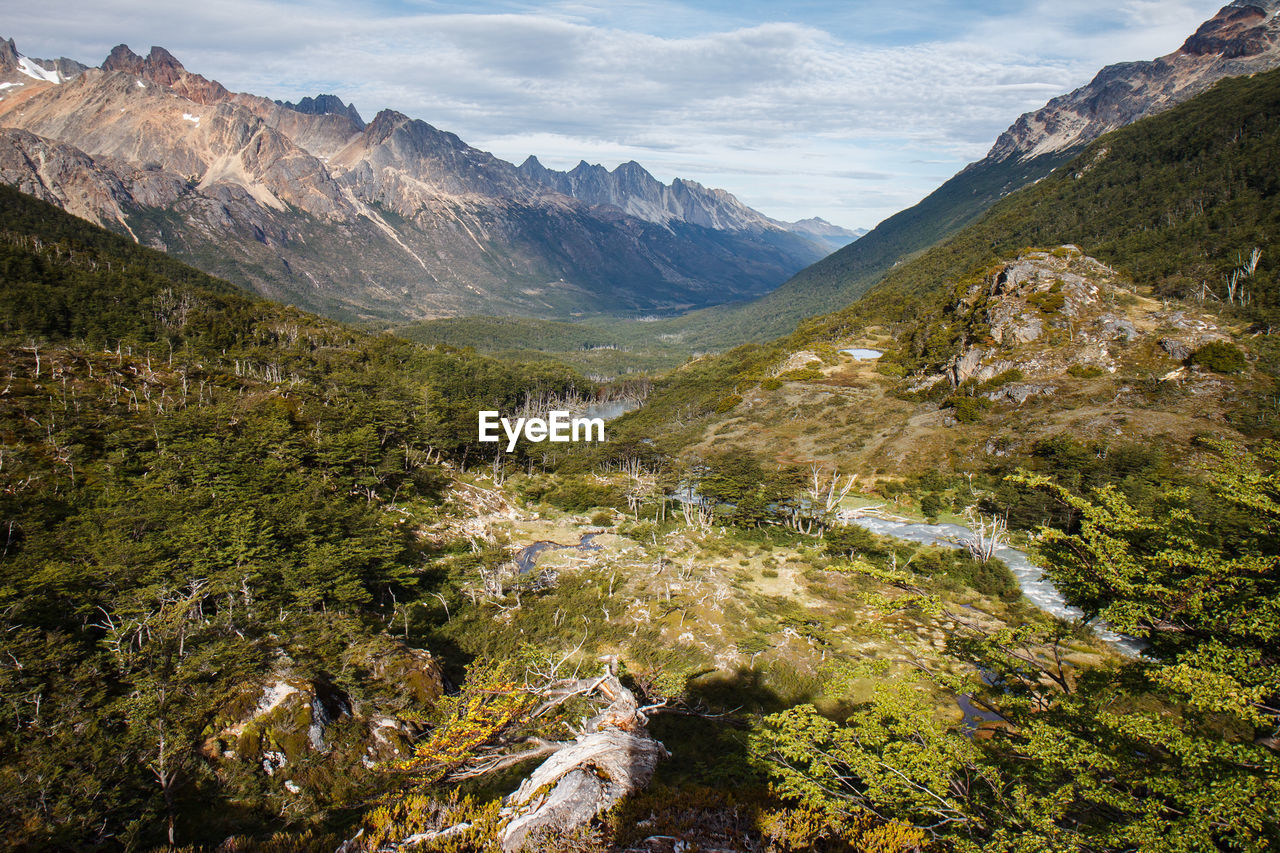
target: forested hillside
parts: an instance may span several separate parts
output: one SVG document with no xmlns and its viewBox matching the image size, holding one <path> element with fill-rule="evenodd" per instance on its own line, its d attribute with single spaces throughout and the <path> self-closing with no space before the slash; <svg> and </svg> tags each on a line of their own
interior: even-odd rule
<svg viewBox="0 0 1280 853">
<path fill-rule="evenodd" d="M 474 441 L 476 408 L 517 408 L 526 392 L 563 394 L 587 384 L 565 368 L 510 365 L 351 331 L 328 321 L 242 295 L 236 289 L 11 190 L 0 187 L 0 329 L 3 333 L 0 399 L 0 539 L 0 613 L 4 634 L 0 822 L 12 849 L 148 848 L 170 838 L 211 841 L 276 825 L 292 810 L 322 822 L 330 810 L 361 805 L 377 786 L 369 762 L 407 744 L 410 720 L 423 717 L 443 688 L 439 663 L 382 632 L 397 603 L 427 595 L 431 551 L 406 526 L 441 504 L 449 481 L 439 459 L 465 459 Z M 263 762 L 289 763 L 288 786 L 306 786 L 300 797 L 260 770 Z M 261 701 L 257 730 L 241 721 Z"/>
</svg>

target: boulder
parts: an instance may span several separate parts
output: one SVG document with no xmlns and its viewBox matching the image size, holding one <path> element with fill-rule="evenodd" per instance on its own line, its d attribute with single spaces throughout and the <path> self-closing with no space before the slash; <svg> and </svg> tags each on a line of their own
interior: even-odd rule
<svg viewBox="0 0 1280 853">
<path fill-rule="evenodd" d="M 1099 335 L 1104 340 L 1119 340 L 1125 342 L 1133 341 L 1138 335 L 1137 329 L 1133 322 L 1126 318 L 1106 314 L 1099 318 Z"/>
<path fill-rule="evenodd" d="M 1158 345 L 1167 353 L 1176 360 L 1183 363 L 1189 359 L 1194 349 L 1191 343 L 1185 339 L 1169 338 L 1163 338 L 1158 341 Z"/>
<path fill-rule="evenodd" d="M 986 350 L 981 348 L 972 348 L 955 358 L 948 371 L 953 386 L 958 386 L 973 376 L 978 369 L 982 360 L 987 354 Z"/>
</svg>

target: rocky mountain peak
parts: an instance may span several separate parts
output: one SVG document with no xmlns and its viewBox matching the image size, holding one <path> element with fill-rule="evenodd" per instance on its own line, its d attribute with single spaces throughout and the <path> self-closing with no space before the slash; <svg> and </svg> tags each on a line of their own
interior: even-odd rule
<svg viewBox="0 0 1280 853">
<path fill-rule="evenodd" d="M 0 40 L 0 71 L 6 72 L 16 70 L 17 68 L 20 55 L 17 50 L 14 40 L 11 38 L 7 40 Z"/>
<path fill-rule="evenodd" d="M 373 145 L 384 141 L 399 128 L 410 121 L 408 117 L 402 113 L 391 109 L 384 109 L 379 111 L 365 129 L 365 139 Z"/>
<path fill-rule="evenodd" d="M 356 108 L 353 104 L 345 104 L 338 96 L 330 94 L 321 94 L 314 97 L 303 97 L 298 103 L 275 101 L 281 106 L 299 113 L 311 115 L 337 115 L 349 118 L 357 128 L 363 130 L 366 125 Z"/>
<path fill-rule="evenodd" d="M 19 51 L 13 38 L 5 40 L 0 39 L 0 73 L 16 72 L 41 81 L 57 84 L 70 80 L 86 70 L 86 66 L 73 60 L 63 57 L 51 60 L 34 58 L 26 56 Z"/>
<path fill-rule="evenodd" d="M 1040 110 L 1023 115 L 995 142 L 987 161 L 1022 160 L 1080 148 L 1109 131 L 1170 108 L 1208 89 L 1221 79 L 1266 71 L 1280 66 L 1280 0 L 1238 0 L 1224 7 L 1193 34 L 1178 51 L 1151 61 L 1122 63 L 1103 68 L 1088 85 L 1052 100 Z"/>
<path fill-rule="evenodd" d="M 758 295 L 824 254 L 812 241 L 773 228 L 726 194 L 675 192 L 632 161 L 610 170 L 582 162 L 572 178 L 531 158 L 520 168 L 465 143 L 457 136 L 388 108 L 366 125 L 338 96 L 322 94 L 286 104 L 244 93 L 232 95 L 219 84 L 187 70 L 171 52 L 157 46 L 141 56 L 122 43 L 79 86 L 32 85 L 20 111 L 11 97 L 0 104 L 0 183 L 9 183 L 158 248 L 179 252 L 268 295 L 354 317 L 418 318 L 456 313 L 546 313 L 678 310 Z M 55 85 L 68 76 L 1 43 L 0 61 L 16 62 L 21 73 Z M 177 232 L 162 231 L 139 211 L 166 211 L 156 222 L 176 223 Z"/>
<path fill-rule="evenodd" d="M 1179 52 L 1191 56 L 1217 55 L 1230 59 L 1260 55 L 1273 47 L 1276 39 L 1276 29 L 1265 27 L 1266 23 L 1280 4 L 1273 2 L 1241 2 L 1231 4 L 1223 9 L 1213 18 L 1206 22 L 1184 43 Z"/>
<path fill-rule="evenodd" d="M 119 44 L 112 50 L 101 66 L 102 70 L 110 72 L 115 71 L 120 71 L 141 75 L 144 61 L 142 57 L 132 51 L 127 44 Z"/>
<path fill-rule="evenodd" d="M 230 93 L 219 83 L 189 72 L 184 67 L 169 51 L 162 47 L 152 46 L 145 59 L 132 51 L 126 44 L 120 44 L 113 49 L 100 68 L 107 72 L 123 72 L 147 79 L 155 83 L 172 89 L 182 96 L 198 103 L 209 104 L 219 103 L 230 98 Z"/>
<path fill-rule="evenodd" d="M 169 86 L 176 82 L 187 73 L 183 65 L 164 47 L 152 46 L 148 55 L 145 59 L 134 52 L 125 44 L 120 44 L 113 49 L 101 66 L 102 70 L 109 72 L 120 71 L 148 78 L 159 84 Z"/>
</svg>

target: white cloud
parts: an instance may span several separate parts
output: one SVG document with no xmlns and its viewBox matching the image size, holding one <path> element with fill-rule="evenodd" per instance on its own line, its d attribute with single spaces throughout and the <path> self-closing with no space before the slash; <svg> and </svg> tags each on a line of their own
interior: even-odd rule
<svg viewBox="0 0 1280 853">
<path fill-rule="evenodd" d="M 6 24 L 24 52 L 39 56 L 64 54 L 95 63 L 121 40 L 140 51 L 161 43 L 191 68 L 236 89 L 287 99 L 327 91 L 356 102 L 367 117 L 389 106 L 459 134 L 467 142 L 518 162 L 532 152 L 550 166 L 567 167 L 583 158 L 609 165 L 635 158 L 665 180 L 678 175 L 729 189 L 771 215 L 792 219 L 817 214 L 849 226 L 868 225 L 914 202 L 969 160 L 978 158 L 1017 115 L 1085 82 L 1107 61 L 1150 58 L 1175 48 L 1218 4 L 1201 0 L 1082 0 L 1072 3 L 1031 0 L 1006 15 L 963 13 L 961 2 L 884 3 L 885 14 L 904 6 L 939 14 L 951 9 L 953 20 L 919 18 L 924 34 L 905 46 L 841 29 L 842 3 L 809 4 L 806 23 L 768 21 L 746 4 L 736 17 L 682 3 L 503 3 L 487 15 L 439 11 L 443 4 L 307 3 L 242 0 L 179 6 L 158 0 L 101 0 L 88 10 L 73 0 L 50 0 L 8 13 Z"/>
</svg>

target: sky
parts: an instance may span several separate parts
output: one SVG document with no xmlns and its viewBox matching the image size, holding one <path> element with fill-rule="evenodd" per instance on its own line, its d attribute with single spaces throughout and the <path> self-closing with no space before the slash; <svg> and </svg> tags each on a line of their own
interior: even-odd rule
<svg viewBox="0 0 1280 853">
<path fill-rule="evenodd" d="M 290 101 L 324 92 L 355 103 L 366 119 L 388 107 L 457 134 L 467 143 L 519 164 L 531 153 L 551 168 L 568 169 L 583 159 L 609 167 L 635 159 L 664 182 L 678 176 L 725 189 L 769 216 L 787 220 L 818 216 L 845 227 L 869 227 L 916 202 L 986 150 L 1019 115 L 1081 85 L 1110 62 L 1150 59 L 1171 52 L 1228 0 L 794 0 L 785 4 L 755 0 L 564 2 L 385 0 L 222 0 L 176 3 L 171 0 L 0 0 L 0 36 L 14 38 L 21 53 L 40 58 L 67 56 L 95 66 L 120 42 L 144 55 L 151 45 L 165 46 L 189 69 L 238 90 Z"/>
</svg>

